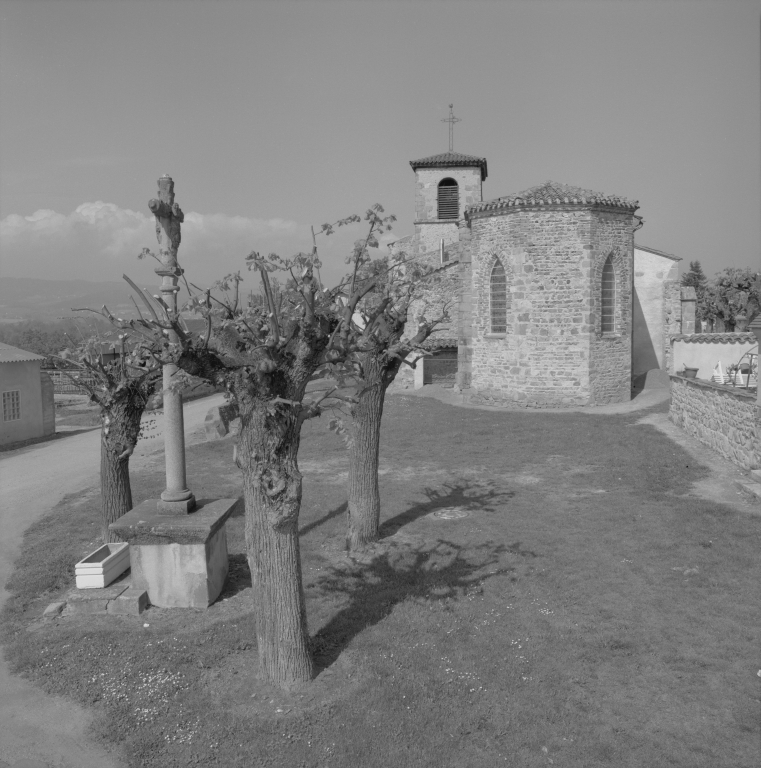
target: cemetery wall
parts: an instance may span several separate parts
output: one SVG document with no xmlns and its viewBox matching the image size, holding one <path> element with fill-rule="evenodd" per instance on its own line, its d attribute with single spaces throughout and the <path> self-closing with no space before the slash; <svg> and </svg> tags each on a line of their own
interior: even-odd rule
<svg viewBox="0 0 761 768">
<path fill-rule="evenodd" d="M 744 469 L 760 468 L 758 424 L 756 420 L 756 393 L 732 388 L 708 382 L 671 375 L 671 403 L 669 417 L 672 422 L 721 455 Z"/>
<path fill-rule="evenodd" d="M 725 374 L 729 365 L 739 362 L 743 355 L 757 346 L 757 339 L 751 331 L 740 333 L 710 333 L 678 334 L 672 335 L 670 340 L 671 356 L 669 373 L 675 374 L 687 367 L 698 368 L 697 378 L 710 381 L 715 365 L 720 361 Z"/>
</svg>

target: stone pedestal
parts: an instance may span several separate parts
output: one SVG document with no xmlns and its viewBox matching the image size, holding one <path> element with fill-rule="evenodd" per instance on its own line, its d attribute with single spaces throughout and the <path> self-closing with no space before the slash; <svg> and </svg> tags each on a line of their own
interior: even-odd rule
<svg viewBox="0 0 761 768">
<path fill-rule="evenodd" d="M 155 499 L 145 501 L 108 526 L 120 539 L 130 544 L 131 575 L 132 586 L 147 591 L 151 605 L 162 607 L 207 608 L 221 593 L 228 571 L 228 561 L 225 522 L 244 500 L 240 499 L 199 500 L 194 511 L 189 514 L 169 515 L 160 513 Z"/>
</svg>

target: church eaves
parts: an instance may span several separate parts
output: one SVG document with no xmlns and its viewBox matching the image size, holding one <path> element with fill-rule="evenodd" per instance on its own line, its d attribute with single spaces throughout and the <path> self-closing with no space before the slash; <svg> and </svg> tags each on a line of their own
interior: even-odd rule
<svg viewBox="0 0 761 768">
<path fill-rule="evenodd" d="M 410 161 L 411 166 L 415 171 L 419 168 L 440 167 L 479 167 L 481 171 L 481 180 L 484 181 L 487 177 L 487 162 L 485 158 L 453 152 L 447 152 L 416 160 Z"/>
<path fill-rule="evenodd" d="M 633 212 L 639 208 L 638 201 L 631 201 L 623 197 L 606 195 L 601 193 L 551 181 L 545 183 L 515 194 L 471 205 L 467 209 L 468 213 L 484 212 L 502 210 L 524 206 L 574 205 L 624 209 Z"/>
</svg>

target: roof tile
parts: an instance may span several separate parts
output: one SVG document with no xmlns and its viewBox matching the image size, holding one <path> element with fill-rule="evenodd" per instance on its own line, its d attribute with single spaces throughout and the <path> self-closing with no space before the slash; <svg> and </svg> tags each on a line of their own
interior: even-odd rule
<svg viewBox="0 0 761 768">
<path fill-rule="evenodd" d="M 479 167 L 481 170 L 481 181 L 487 179 L 487 163 L 486 158 L 467 155 L 461 153 L 451 152 L 446 152 L 427 157 L 417 160 L 410 161 L 411 167 L 415 170 L 421 167 Z"/>
<path fill-rule="evenodd" d="M 675 334 L 671 336 L 671 340 L 677 340 L 692 343 L 731 343 L 729 344 L 741 343 L 756 342 L 755 334 L 751 332 L 721 332 L 718 333 Z"/>
<path fill-rule="evenodd" d="M 637 201 L 631 201 L 623 197 L 606 195 L 595 191 L 558 183 L 550 180 L 542 184 L 528 189 L 518 193 L 471 205 L 466 209 L 470 212 L 476 212 L 494 210 L 501 210 L 523 206 L 566 205 L 574 205 L 621 208 L 634 211 L 639 207 Z"/>
<path fill-rule="evenodd" d="M 43 361 L 46 357 L 24 350 L 20 349 L 4 343 L 0 343 L 0 363 L 5 362 Z"/>
</svg>

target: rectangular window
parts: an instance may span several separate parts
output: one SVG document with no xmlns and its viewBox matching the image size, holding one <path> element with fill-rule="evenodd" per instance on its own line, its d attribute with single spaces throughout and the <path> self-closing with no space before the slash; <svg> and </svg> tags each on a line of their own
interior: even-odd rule
<svg viewBox="0 0 761 768">
<path fill-rule="evenodd" d="M 20 391 L 7 391 L 2 393 L 3 415 L 3 421 L 11 421 L 20 419 Z"/>
</svg>

